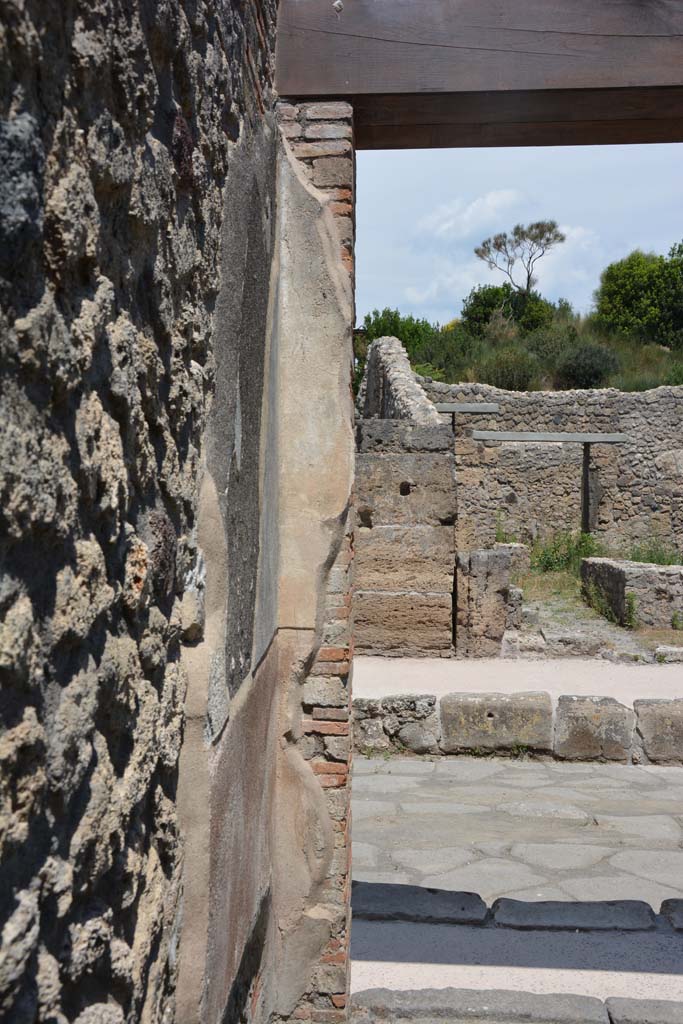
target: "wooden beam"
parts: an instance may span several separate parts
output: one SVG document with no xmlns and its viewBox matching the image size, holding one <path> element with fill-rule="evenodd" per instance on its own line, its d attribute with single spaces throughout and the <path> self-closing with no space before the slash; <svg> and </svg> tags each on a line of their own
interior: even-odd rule
<svg viewBox="0 0 683 1024">
<path fill-rule="evenodd" d="M 532 92 L 435 94 L 429 95 L 390 95 L 353 97 L 357 149 L 505 146 L 615 144 L 683 141 L 683 87 L 668 86 L 626 89 L 562 90 L 539 90 Z"/>
<path fill-rule="evenodd" d="M 295 98 L 346 98 L 354 104 L 357 148 L 522 145 L 570 145 L 605 142 L 683 141 L 683 4 L 676 0 L 506 0 L 348 0 L 338 16 L 328 0 L 280 0 L 275 83 L 280 95 Z"/>
</svg>

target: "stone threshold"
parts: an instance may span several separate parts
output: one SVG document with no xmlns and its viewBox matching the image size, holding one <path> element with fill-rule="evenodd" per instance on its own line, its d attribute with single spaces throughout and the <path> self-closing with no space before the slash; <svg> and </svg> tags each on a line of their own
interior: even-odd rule
<svg viewBox="0 0 683 1024">
<path fill-rule="evenodd" d="M 375 1024 L 405 1020 L 421 1024 L 467 1024 L 479 1022 L 483 1024 L 683 1024 L 683 1003 L 660 1000 L 642 1000 L 611 998 L 604 1001 L 594 997 L 563 994 L 535 994 L 517 991 L 495 990 L 484 991 L 452 988 L 399 991 L 378 988 L 356 993 L 351 1000 L 351 1024 Z"/>
<path fill-rule="evenodd" d="M 402 694 L 377 698 L 357 698 L 353 700 L 354 744 L 356 751 L 370 756 L 385 753 L 410 753 L 420 755 L 529 756 L 571 761 L 635 764 L 683 765 L 683 698 L 634 700 L 632 708 L 606 696 L 562 695 L 555 699 L 544 690 L 514 693 L 494 693 Z"/>
<path fill-rule="evenodd" d="M 352 913 L 354 918 L 373 921 L 398 921 L 425 924 L 471 925 L 514 930 L 591 932 L 596 931 L 683 931 L 683 899 L 668 899 L 663 902 L 658 915 L 646 902 L 635 900 L 596 901 L 545 901 L 533 902 L 504 898 L 496 899 L 489 909 L 479 894 L 426 888 L 417 885 L 353 881 L 352 886 Z"/>
</svg>

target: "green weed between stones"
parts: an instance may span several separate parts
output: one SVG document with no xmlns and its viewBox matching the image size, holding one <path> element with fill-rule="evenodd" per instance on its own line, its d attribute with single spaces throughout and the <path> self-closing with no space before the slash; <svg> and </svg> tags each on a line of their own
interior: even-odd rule
<svg viewBox="0 0 683 1024">
<path fill-rule="evenodd" d="M 533 569 L 543 572 L 569 572 L 578 577 L 580 573 L 581 561 L 586 558 L 599 556 L 603 554 L 603 547 L 593 534 L 579 532 L 563 531 L 546 540 L 538 541 L 533 545 L 531 553 L 531 564 Z"/>
<path fill-rule="evenodd" d="M 635 594 L 627 591 L 625 600 L 626 604 L 624 623 L 625 627 L 629 629 L 635 629 L 637 626 L 637 600 Z"/>
<path fill-rule="evenodd" d="M 582 590 L 585 601 L 592 608 L 600 615 L 612 623 L 617 624 L 617 619 L 604 593 L 599 586 L 592 581 L 585 583 Z"/>
</svg>

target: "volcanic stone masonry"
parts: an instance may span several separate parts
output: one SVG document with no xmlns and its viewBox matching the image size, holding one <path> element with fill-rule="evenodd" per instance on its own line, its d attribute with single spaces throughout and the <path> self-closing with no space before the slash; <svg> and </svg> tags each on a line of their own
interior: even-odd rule
<svg viewBox="0 0 683 1024">
<path fill-rule="evenodd" d="M 679 565 L 664 566 L 603 558 L 582 559 L 581 568 L 582 588 L 587 599 L 600 611 L 607 614 L 620 624 L 633 627 L 637 625 L 666 630 L 674 629 L 683 630 L 683 568 Z"/>
<path fill-rule="evenodd" d="M 356 646 L 359 651 L 395 656 L 428 655 L 449 657 L 453 652 L 453 595 L 455 564 L 455 483 L 451 428 L 444 424 L 418 425 L 406 420 L 362 420 L 358 427 L 358 452 L 356 460 L 357 556 L 354 605 Z"/>
<path fill-rule="evenodd" d="M 470 693 L 454 692 L 437 697 L 432 694 L 404 694 L 374 698 L 357 698 L 353 703 L 354 741 L 357 752 L 366 755 L 394 753 L 429 755 L 476 755 L 553 757 L 559 760 L 674 765 L 683 765 L 683 699 L 636 699 L 633 709 L 610 697 L 563 695 L 554 701 L 547 692 L 494 693 Z"/>
<path fill-rule="evenodd" d="M 590 492 L 591 528 L 611 550 L 627 552 L 632 544 L 655 538 L 670 547 L 680 546 L 683 524 L 683 387 L 661 387 L 641 393 L 620 392 L 614 389 L 554 392 L 511 392 L 480 384 L 448 385 L 416 377 L 432 402 L 494 402 L 500 407 L 498 412 L 456 417 L 456 470 L 458 482 L 458 550 L 491 546 L 501 533 L 522 543 L 563 530 L 579 530 L 581 522 L 582 446 L 577 444 L 536 444 L 471 440 L 471 429 L 514 431 L 623 432 L 631 438 L 628 444 L 591 446 Z"/>
<path fill-rule="evenodd" d="M 3 535 L 0 595 L 0 794 L 0 1016 L 14 1022 L 69 1021 L 79 1024 L 279 1020 L 344 1021 L 348 989 L 349 821 L 353 429 L 352 376 L 354 159 L 351 107 L 337 104 L 280 105 L 279 125 L 272 85 L 276 1 L 85 3 L 29 6 L 20 0 L 4 7 L 0 51 L 0 302 L 1 386 L 0 521 Z"/>
</svg>

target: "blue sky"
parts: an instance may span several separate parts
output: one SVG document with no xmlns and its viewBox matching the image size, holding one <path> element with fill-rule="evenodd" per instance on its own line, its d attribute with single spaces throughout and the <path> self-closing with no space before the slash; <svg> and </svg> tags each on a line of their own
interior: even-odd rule
<svg viewBox="0 0 683 1024">
<path fill-rule="evenodd" d="M 567 298 L 580 312 L 588 312 L 603 267 L 637 247 L 663 253 L 683 237 L 682 168 L 683 145 L 671 145 L 359 152 L 357 166 L 357 306 L 359 323 L 368 310 L 387 306 L 444 323 L 458 315 L 462 300 L 475 284 L 502 282 L 502 275 L 491 271 L 473 255 L 474 246 L 494 232 L 539 219 L 556 219 L 567 236 L 567 242 L 538 263 L 538 289 L 550 299 Z"/>
</svg>

